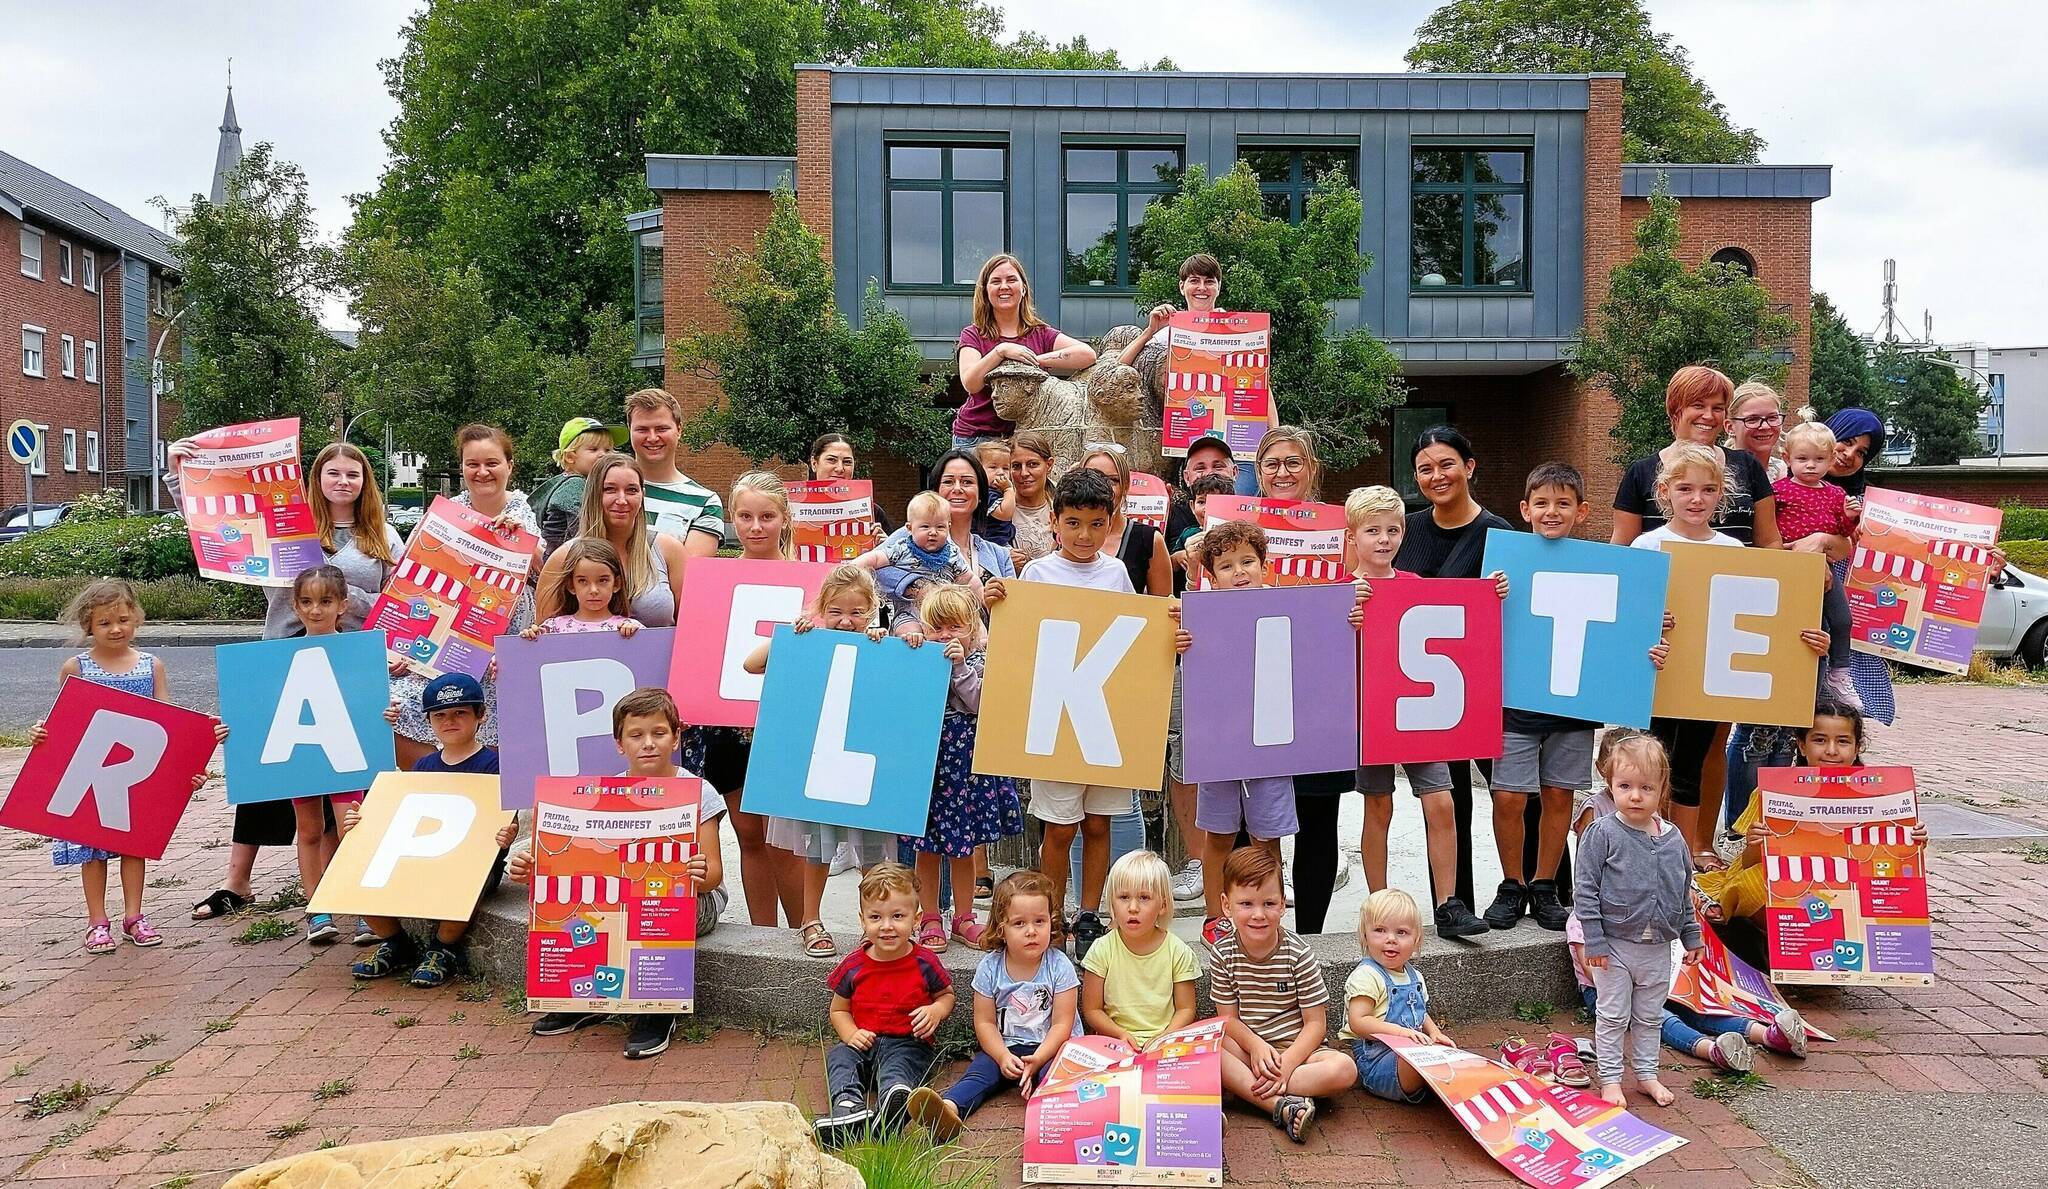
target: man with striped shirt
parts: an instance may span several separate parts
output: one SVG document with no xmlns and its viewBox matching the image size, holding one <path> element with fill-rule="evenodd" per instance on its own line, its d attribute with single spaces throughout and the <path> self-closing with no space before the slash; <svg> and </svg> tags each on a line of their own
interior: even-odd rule
<svg viewBox="0 0 2048 1189">
<path fill-rule="evenodd" d="M 1210 953 L 1211 997 L 1226 1032 L 1222 1084 L 1235 1096 L 1260 1108 L 1297 1143 L 1303 1142 L 1317 1111 L 1313 1099 L 1350 1090 L 1357 1077 L 1353 1062 L 1340 1052 L 1322 1047 L 1327 1031 L 1328 992 L 1319 963 L 1304 940 L 1281 924 L 1286 905 L 1278 854 L 1261 847 L 1244 847 L 1231 852 L 1223 866 L 1224 900 L 1231 927 L 1218 937 Z"/>
<path fill-rule="evenodd" d="M 675 397 L 661 388 L 647 388 L 631 394 L 626 401 L 626 416 L 631 445 L 644 478 L 644 505 L 650 529 L 679 539 L 689 556 L 708 556 L 717 550 L 725 533 L 724 508 L 716 493 L 681 472 L 674 461 L 680 433 L 681 407 Z"/>
</svg>

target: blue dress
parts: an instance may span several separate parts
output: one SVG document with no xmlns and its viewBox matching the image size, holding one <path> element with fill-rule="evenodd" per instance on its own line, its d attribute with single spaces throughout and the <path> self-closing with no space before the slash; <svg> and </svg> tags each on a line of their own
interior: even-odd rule
<svg viewBox="0 0 2048 1189">
<path fill-rule="evenodd" d="M 157 657 L 145 652 L 138 652 L 139 660 L 135 667 L 124 673 L 113 673 L 99 666 L 88 651 L 76 655 L 80 677 L 95 684 L 144 697 L 154 698 Z M 58 866 L 80 865 L 88 862 L 113 860 L 122 857 L 114 852 L 57 839 L 52 839 L 52 862 Z"/>
<path fill-rule="evenodd" d="M 920 838 L 904 838 L 914 850 L 956 858 L 970 857 L 975 847 L 1023 833 L 1021 805 L 1013 779 L 977 774 L 971 771 L 978 714 L 959 707 L 950 695 L 943 721 L 926 834 Z M 985 652 L 978 651 L 968 654 L 962 665 L 978 694 L 979 680 L 985 668 Z"/>
</svg>

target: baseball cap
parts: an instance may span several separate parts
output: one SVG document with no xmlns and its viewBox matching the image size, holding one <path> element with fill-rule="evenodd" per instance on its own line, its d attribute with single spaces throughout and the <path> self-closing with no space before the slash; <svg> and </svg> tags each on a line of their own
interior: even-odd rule
<svg viewBox="0 0 2048 1189">
<path fill-rule="evenodd" d="M 625 426 L 608 426 L 596 418 L 581 416 L 567 420 L 563 425 L 558 438 L 558 449 L 567 450 L 580 437 L 586 433 L 600 431 L 608 433 L 615 445 L 623 445 L 629 435 Z"/>
<path fill-rule="evenodd" d="M 466 706 L 481 708 L 486 704 L 482 687 L 476 679 L 461 673 L 448 673 L 435 678 L 427 684 L 422 695 L 422 710 L 429 714 L 437 710 Z"/>
<path fill-rule="evenodd" d="M 1196 449 L 1208 445 L 1213 445 L 1221 449 L 1228 455 L 1235 454 L 1224 434 L 1219 430 L 1212 429 L 1204 432 L 1191 440 L 1187 448 L 1187 452 L 1190 457 Z"/>
</svg>

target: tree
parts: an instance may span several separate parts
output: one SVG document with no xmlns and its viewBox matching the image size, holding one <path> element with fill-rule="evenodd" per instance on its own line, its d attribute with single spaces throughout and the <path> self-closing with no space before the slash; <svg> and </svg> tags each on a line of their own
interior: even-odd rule
<svg viewBox="0 0 2048 1189">
<path fill-rule="evenodd" d="M 1661 180 L 1651 199 L 1651 213 L 1634 227 L 1635 255 L 1611 271 L 1608 296 L 1601 306 L 1596 330 L 1581 332 L 1574 345 L 1569 370 L 1581 380 L 1602 385 L 1620 401 L 1621 415 L 1612 432 L 1620 462 L 1639 458 L 1671 441 L 1664 388 L 1680 366 L 1709 362 L 1738 381 L 1753 377 L 1779 384 L 1787 368 L 1779 355 L 1797 328 L 1792 319 L 1773 310 L 1770 295 L 1741 267 L 1712 263 L 1689 269 L 1679 258 L 1679 206 Z"/>
<path fill-rule="evenodd" d="M 299 417 L 305 449 L 312 452 L 332 437 L 334 406 L 325 372 L 335 345 L 318 325 L 318 304 L 334 283 L 335 251 L 318 240 L 302 169 L 275 156 L 271 144 L 259 143 L 229 176 L 224 201 L 217 205 L 198 195 L 179 229 L 185 277 L 181 292 L 189 307 L 181 328 L 185 359 L 165 362 L 176 378 L 182 412 L 173 432 L 181 436 L 207 428 L 259 419 Z"/>
<path fill-rule="evenodd" d="M 1929 350 L 1908 350 L 1893 342 L 1881 346 L 1871 367 L 1887 421 L 1895 433 L 1909 441 L 1913 447 L 1912 466 L 1947 466 L 1982 450 L 1976 427 L 1986 399 L 1964 375 Z"/>
<path fill-rule="evenodd" d="M 846 432 L 862 452 L 883 448 L 908 458 L 931 457 L 945 441 L 945 419 L 927 397 L 920 356 L 905 319 L 884 305 L 872 281 L 866 291 L 861 327 L 853 329 L 834 303 L 832 270 L 825 260 L 823 241 L 801 222 L 793 192 L 785 187 L 774 193 L 772 217 L 750 252 L 734 252 L 718 262 L 711 294 L 728 314 L 730 329 L 718 332 L 685 331 L 673 347 L 677 365 L 719 385 L 723 392 L 685 428 L 692 444 L 725 443 L 758 462 L 803 458 L 811 440 L 828 429 Z"/>
<path fill-rule="evenodd" d="M 629 289 L 631 256 L 623 215 L 655 204 L 643 178 L 646 153 L 788 154 L 794 151 L 795 63 L 864 61 L 897 65 L 1121 68 L 1114 51 L 1094 51 L 1082 40 L 1055 46 L 1032 34 L 1000 42 L 1001 13 L 978 0 L 567 0 L 540 5 L 511 0 L 447 0 L 423 7 L 406 26 L 400 55 L 383 63 L 387 87 L 401 110 L 384 134 L 390 160 L 375 192 L 358 197 L 351 239 L 384 239 L 457 268 L 475 266 L 490 308 L 520 318 L 541 348 L 564 355 L 583 348 L 589 312 L 621 298 Z"/>
<path fill-rule="evenodd" d="M 1844 408 L 1855 407 L 1875 408 L 1881 399 L 1864 344 L 1824 293 L 1815 292 L 1812 300 L 1810 404 L 1822 419 Z"/>
<path fill-rule="evenodd" d="M 1754 163 L 1765 143 L 1753 129 L 1735 125 L 1709 87 L 1693 74 L 1686 50 L 1655 30 L 1640 0 L 1452 0 L 1436 10 L 1418 30 L 1406 60 L 1411 69 L 1453 72 L 1623 72 L 1623 159 L 1632 162 Z"/>
<path fill-rule="evenodd" d="M 1357 248 L 1362 211 L 1359 195 L 1338 173 L 1320 178 L 1298 225 L 1265 214 L 1257 176 L 1243 161 L 1212 182 L 1200 166 L 1186 171 L 1177 194 L 1151 208 L 1137 233 L 1138 307 L 1142 312 L 1161 302 L 1178 302 L 1178 267 L 1189 255 L 1207 251 L 1223 264 L 1223 303 L 1228 309 L 1267 312 L 1272 318 L 1271 383 L 1289 421 L 1315 431 L 1325 464 L 1340 469 L 1357 464 L 1377 449 L 1371 432 L 1405 396 L 1397 358 L 1363 327 L 1331 338 L 1332 303 L 1361 295 L 1361 278 L 1374 262 Z"/>
</svg>

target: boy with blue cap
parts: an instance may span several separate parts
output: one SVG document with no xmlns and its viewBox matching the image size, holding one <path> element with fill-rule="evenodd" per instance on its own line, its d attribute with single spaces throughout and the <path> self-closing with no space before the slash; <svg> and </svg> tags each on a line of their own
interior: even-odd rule
<svg viewBox="0 0 2048 1189">
<path fill-rule="evenodd" d="M 487 712 L 483 690 L 477 679 L 456 672 L 435 677 L 424 688 L 420 702 L 441 747 L 413 764 L 414 772 L 498 775 L 499 754 L 476 738 Z M 358 979 L 384 978 L 410 967 L 409 985 L 424 988 L 439 988 L 462 970 L 463 960 L 458 948 L 470 927 L 471 921 L 437 921 L 425 947 L 414 942 L 396 918 L 365 916 L 364 923 L 377 939 L 376 948 L 365 958 L 353 964 L 350 972 Z M 496 889 L 505 868 L 508 850 L 518 831 L 516 819 L 499 830 L 495 841 L 501 850 L 478 899 L 486 898 Z M 360 803 L 349 805 L 337 825 L 344 836 L 360 822 Z"/>
</svg>

